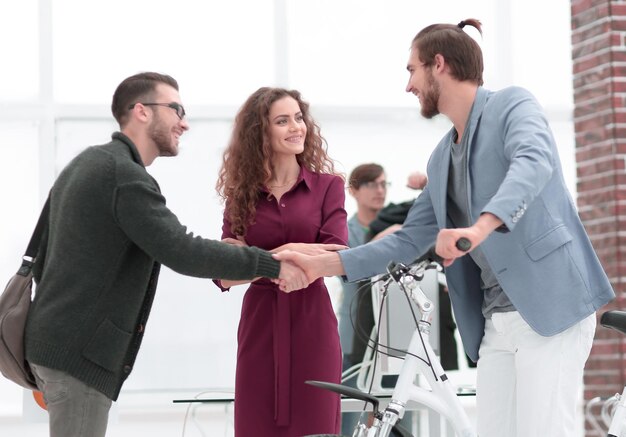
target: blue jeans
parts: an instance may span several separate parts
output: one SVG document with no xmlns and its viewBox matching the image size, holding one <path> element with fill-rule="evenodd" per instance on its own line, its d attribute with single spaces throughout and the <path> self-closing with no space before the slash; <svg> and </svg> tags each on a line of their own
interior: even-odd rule
<svg viewBox="0 0 626 437">
<path fill-rule="evenodd" d="M 35 377 L 38 387 L 42 392 L 48 408 L 50 437 L 104 437 L 106 433 L 109 412 L 112 401 L 100 392 L 92 388 L 75 378 L 63 372 L 38 365 L 30 364 L 31 369 Z"/>
</svg>

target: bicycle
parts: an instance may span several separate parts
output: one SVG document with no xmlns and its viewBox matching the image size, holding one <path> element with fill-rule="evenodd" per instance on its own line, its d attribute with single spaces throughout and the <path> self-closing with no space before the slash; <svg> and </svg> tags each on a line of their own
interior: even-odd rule
<svg viewBox="0 0 626 437">
<path fill-rule="evenodd" d="M 626 385 L 621 394 L 617 393 L 610 397 L 597 397 L 590 400 L 585 408 L 585 416 L 587 420 L 596 431 L 601 435 L 605 435 L 608 437 L 626 437 Z M 600 320 L 600 324 L 604 327 L 616 330 L 626 335 L 626 311 L 611 310 L 603 313 Z M 600 407 L 600 415 L 605 428 L 600 425 L 593 414 L 593 408 Z"/>
<path fill-rule="evenodd" d="M 388 287 L 391 281 L 395 281 L 399 286 L 416 305 L 421 315 L 411 339 L 390 401 L 382 412 L 378 410 L 381 400 L 377 397 L 354 388 L 321 381 L 306 381 L 311 385 L 371 404 L 374 418 L 370 426 L 360 422 L 355 428 L 352 437 L 412 437 L 408 431 L 396 426 L 396 422 L 404 416 L 408 402 L 413 401 L 431 408 L 449 421 L 458 437 L 478 437 L 471 424 L 470 420 L 459 399 L 457 391 L 452 385 L 433 350 L 429 340 L 431 315 L 435 307 L 421 289 L 420 284 L 426 270 L 440 267 L 441 260 L 432 247 L 427 253 L 408 265 L 390 263 L 387 269 L 388 273 L 378 279 L 385 281 L 384 288 Z M 414 382 L 418 372 L 427 380 L 430 389 L 419 386 Z M 466 251 L 470 249 L 470 241 L 461 238 L 456 244 L 459 249 Z M 307 437 L 332 437 L 327 434 L 323 435 L 318 434 Z"/>
</svg>

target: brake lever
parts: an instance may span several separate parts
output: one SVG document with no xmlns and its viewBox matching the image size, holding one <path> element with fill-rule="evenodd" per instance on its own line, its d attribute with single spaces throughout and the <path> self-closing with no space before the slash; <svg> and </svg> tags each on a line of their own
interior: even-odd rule
<svg viewBox="0 0 626 437">
<path fill-rule="evenodd" d="M 411 274 L 411 270 L 416 266 L 425 262 L 431 263 L 434 262 L 442 266 L 444 260 L 436 253 L 434 244 L 422 255 L 407 265 L 390 261 L 387 266 L 387 272 L 389 272 L 378 279 L 386 282 L 391 276 L 397 283 L 403 275 Z M 470 240 L 462 236 L 456 243 L 456 247 L 460 250 L 466 252 L 471 249 L 471 244 Z M 424 269 L 435 268 L 435 266 L 431 267 L 427 265 Z M 416 277 L 419 281 L 422 278 Z"/>
</svg>

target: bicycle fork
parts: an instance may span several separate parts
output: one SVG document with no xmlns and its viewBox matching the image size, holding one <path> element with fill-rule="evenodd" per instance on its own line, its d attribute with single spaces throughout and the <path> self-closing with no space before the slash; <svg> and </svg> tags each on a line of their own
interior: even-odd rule
<svg viewBox="0 0 626 437">
<path fill-rule="evenodd" d="M 428 406 L 450 421 L 459 437 L 473 437 L 477 436 L 471 425 L 468 417 L 457 397 L 456 393 L 447 377 L 430 344 L 428 337 L 429 326 L 422 326 L 422 335 L 416 330 L 413 334 L 409 348 L 410 353 L 406 355 L 391 401 L 385 410 L 381 419 L 377 419 L 366 437 L 385 437 L 389 435 L 397 420 L 403 417 L 407 402 L 413 400 L 423 405 Z M 415 385 L 414 380 L 419 368 L 421 368 L 421 372 L 429 383 L 431 391 Z M 422 350 L 424 356 L 418 358 L 421 354 L 415 352 Z M 430 361 L 430 365 L 424 363 Z"/>
</svg>

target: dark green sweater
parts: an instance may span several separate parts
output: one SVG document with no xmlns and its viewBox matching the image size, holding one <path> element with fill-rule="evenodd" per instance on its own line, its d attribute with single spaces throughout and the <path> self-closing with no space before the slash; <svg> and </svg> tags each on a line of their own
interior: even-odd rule
<svg viewBox="0 0 626 437">
<path fill-rule="evenodd" d="M 36 295 L 30 310 L 26 330 L 26 358 L 30 362 L 66 372 L 115 400 L 135 361 L 155 293 L 160 263 L 182 274 L 198 277 L 228 279 L 250 279 L 258 276 L 274 278 L 278 276 L 280 264 L 267 252 L 256 248 L 243 248 L 205 239 L 188 232 L 168 208 L 156 182 L 146 171 L 134 144 L 122 133 L 114 133 L 112 143 L 89 148 L 80 154 L 62 171 L 52 189 L 48 232 L 44 236 L 36 262 L 34 273 L 37 282 Z"/>
</svg>

